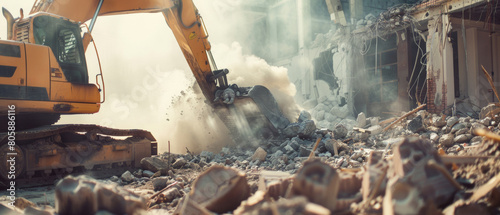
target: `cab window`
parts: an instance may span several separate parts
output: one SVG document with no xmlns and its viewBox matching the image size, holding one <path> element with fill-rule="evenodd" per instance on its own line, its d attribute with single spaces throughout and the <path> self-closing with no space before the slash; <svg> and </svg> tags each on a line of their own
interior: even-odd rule
<svg viewBox="0 0 500 215">
<path fill-rule="evenodd" d="M 79 64 L 82 62 L 81 61 L 77 44 L 77 40 L 74 32 L 70 29 L 62 29 L 59 31 L 58 38 L 58 55 L 58 60 L 63 63 L 74 63 Z"/>
</svg>

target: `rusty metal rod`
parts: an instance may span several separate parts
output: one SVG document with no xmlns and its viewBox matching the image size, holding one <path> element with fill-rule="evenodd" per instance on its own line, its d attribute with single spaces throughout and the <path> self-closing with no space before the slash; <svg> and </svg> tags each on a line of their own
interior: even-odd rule
<svg viewBox="0 0 500 215">
<path fill-rule="evenodd" d="M 177 184 L 178 184 L 178 181 L 176 181 L 174 182 L 161 190 L 154 194 L 149 198 L 150 200 L 154 198 L 162 193 L 168 189 L 172 187 Z"/>
<path fill-rule="evenodd" d="M 314 153 L 316 150 L 318 146 L 320 141 L 321 141 L 321 137 L 319 137 L 316 142 L 308 158 L 308 160 L 312 159 L 314 157 L 315 153 Z"/>
<path fill-rule="evenodd" d="M 444 176 L 446 177 L 453 187 L 454 186 L 457 190 L 461 190 L 462 188 L 461 186 L 453 177 L 448 171 L 446 168 L 439 164 L 434 160 L 429 160 L 427 163 L 428 166 L 432 167 L 436 170 L 437 170 Z"/>
<path fill-rule="evenodd" d="M 168 175 L 168 171 L 170 171 L 170 162 L 171 156 L 170 145 L 170 141 L 168 141 L 168 152 L 167 163 L 168 167 L 167 165 L 167 170 L 166 174 Z"/>
<path fill-rule="evenodd" d="M 496 158 L 493 156 L 465 156 L 445 155 L 440 155 L 441 159 L 442 160 L 444 164 L 450 164 L 463 165 L 467 165 L 474 164 L 478 159 L 481 160 L 485 160 L 493 158 Z"/>
<path fill-rule="evenodd" d="M 490 132 L 484 129 L 476 129 L 472 132 L 478 136 L 483 136 L 489 139 L 494 139 L 492 140 L 499 141 L 500 143 L 500 135 Z"/>
<path fill-rule="evenodd" d="M 500 102 L 500 98 L 497 91 L 495 86 L 494 85 L 492 78 L 486 70 L 482 64 L 481 67 L 486 77 L 494 92 L 496 96 L 498 101 Z"/>
</svg>

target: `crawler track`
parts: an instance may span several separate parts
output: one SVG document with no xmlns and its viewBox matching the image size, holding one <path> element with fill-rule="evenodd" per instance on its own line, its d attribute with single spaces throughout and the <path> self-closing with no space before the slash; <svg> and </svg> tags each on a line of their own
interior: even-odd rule
<svg viewBox="0 0 500 215">
<path fill-rule="evenodd" d="M 150 132 L 142 130 L 131 130 L 113 129 L 95 125 L 52 125 L 16 132 L 14 147 L 8 146 L 8 133 L 0 133 L 0 176 L 3 184 L 7 184 L 15 177 L 16 184 L 26 185 L 37 184 L 50 184 L 56 179 L 72 173 L 91 172 L 108 172 L 119 167 L 137 167 L 141 159 L 157 153 L 157 142 Z M 15 163 L 6 162 L 14 157 Z M 8 173 L 14 167 L 15 171 Z"/>
</svg>

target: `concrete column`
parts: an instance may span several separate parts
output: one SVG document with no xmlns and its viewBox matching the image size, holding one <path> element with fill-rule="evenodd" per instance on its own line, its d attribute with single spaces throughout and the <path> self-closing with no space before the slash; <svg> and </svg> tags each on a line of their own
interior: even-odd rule
<svg viewBox="0 0 500 215">
<path fill-rule="evenodd" d="M 350 14 L 351 20 L 351 24 L 355 25 L 357 21 L 364 18 L 363 7 L 363 0 L 350 0 L 350 8 L 351 16 Z"/>
<path fill-rule="evenodd" d="M 443 31 L 441 33 L 441 37 L 442 51 L 443 55 L 442 60 L 444 79 L 444 85 L 442 86 L 446 88 L 443 93 L 445 94 L 445 107 L 453 104 L 455 100 L 455 92 L 454 76 L 453 53 L 453 49 L 452 44 L 449 39 L 448 36 L 451 31 L 451 23 L 448 15 L 442 15 L 442 26 Z"/>
<path fill-rule="evenodd" d="M 468 94 L 470 98 L 473 103 L 479 105 L 479 93 L 478 88 L 479 90 L 478 83 L 478 67 L 479 69 L 478 60 L 478 47 L 477 43 L 478 33 L 476 28 L 470 28 L 466 30 L 466 43 L 467 51 L 466 56 L 467 64 L 468 90 Z"/>
<path fill-rule="evenodd" d="M 453 104 L 454 100 L 453 63 L 453 53 L 452 46 L 447 36 L 449 31 L 451 31 L 451 23 L 449 22 L 448 15 L 444 14 L 440 17 L 437 17 L 430 20 L 428 26 L 429 32 L 427 40 L 427 51 L 429 52 L 427 60 L 427 80 L 428 94 L 427 109 L 431 112 L 440 112 L 446 108 L 446 106 Z"/>
</svg>

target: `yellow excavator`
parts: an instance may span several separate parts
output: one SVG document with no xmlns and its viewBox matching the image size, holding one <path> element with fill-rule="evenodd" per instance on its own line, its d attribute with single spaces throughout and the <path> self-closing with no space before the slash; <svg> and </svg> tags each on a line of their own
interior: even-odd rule
<svg viewBox="0 0 500 215">
<path fill-rule="evenodd" d="M 36 0 L 29 15 L 25 17 L 22 11 L 18 19 L 3 7 L 2 12 L 7 21 L 7 40 L 0 40 L 0 133 L 0 170 L 3 179 L 12 179 L 6 174 L 13 166 L 7 162 L 10 155 L 16 154 L 15 177 L 25 177 L 30 178 L 35 175 L 49 175 L 55 172 L 72 172 L 73 168 L 80 167 L 91 169 L 97 165 L 139 165 L 140 159 L 157 153 L 155 138 L 147 131 L 134 129 L 130 130 L 113 129 L 95 125 L 54 125 L 62 114 L 90 114 L 98 112 L 104 97 L 104 84 L 101 73 L 97 75 L 95 84 L 89 82 L 85 53 L 87 47 L 92 41 L 91 32 L 99 16 L 136 13 L 162 13 L 178 43 L 206 100 L 233 133 L 245 133 L 249 125 L 260 125 L 277 134 L 289 124 L 288 118 L 284 117 L 270 91 L 263 86 L 243 87 L 229 84 L 226 77 L 228 69 L 217 69 L 211 53 L 211 48 L 202 18 L 191 0 Z M 87 21 L 91 21 L 86 31 L 82 32 L 86 25 Z M 124 136 L 129 138 L 112 138 L 116 136 Z"/>
</svg>

